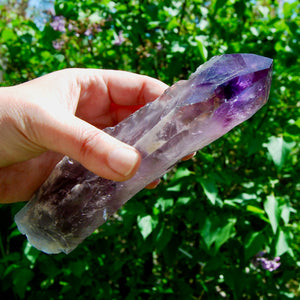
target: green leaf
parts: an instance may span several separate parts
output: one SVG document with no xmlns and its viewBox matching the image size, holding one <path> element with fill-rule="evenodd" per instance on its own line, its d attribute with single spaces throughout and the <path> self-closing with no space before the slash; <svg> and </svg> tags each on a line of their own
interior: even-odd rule
<svg viewBox="0 0 300 300">
<path fill-rule="evenodd" d="M 53 54 L 51 52 L 47 51 L 42 51 L 40 54 L 42 58 L 46 61 L 48 61 L 52 59 Z"/>
<path fill-rule="evenodd" d="M 201 185 L 203 189 L 205 194 L 213 206 L 214 205 L 215 205 L 217 201 L 220 205 L 222 202 L 218 196 L 218 189 L 214 179 L 211 175 L 210 177 L 206 178 L 203 178 L 199 179 Z"/>
<path fill-rule="evenodd" d="M 210 219 L 208 217 L 205 222 L 204 226 L 201 231 L 201 235 L 203 238 L 206 245 L 209 250 L 211 246 L 215 240 L 214 232 L 212 228 L 212 223 Z"/>
<path fill-rule="evenodd" d="M 230 238 L 231 238 L 235 231 L 234 226 L 236 222 L 236 219 L 234 218 L 230 219 L 228 219 L 227 224 L 223 227 L 219 228 L 216 233 L 215 236 L 215 251 L 218 252 L 219 248 Z"/>
<path fill-rule="evenodd" d="M 283 5 L 283 10 L 284 16 L 287 20 L 288 19 L 294 14 L 297 14 L 296 9 L 297 5 L 299 4 L 298 1 L 293 1 L 292 3 L 288 3 L 286 0 Z"/>
<path fill-rule="evenodd" d="M 183 185 L 180 183 L 177 184 L 172 186 L 169 186 L 166 190 L 169 192 L 180 192 L 182 188 L 181 186 Z"/>
<path fill-rule="evenodd" d="M 197 36 L 195 37 L 197 44 L 198 48 L 201 56 L 204 62 L 205 61 L 206 61 L 208 56 L 208 52 L 204 44 L 205 44 L 205 37 L 203 36 Z"/>
<path fill-rule="evenodd" d="M 173 54 L 174 53 L 178 52 L 180 53 L 184 53 L 186 49 L 186 47 L 185 47 L 181 45 L 180 45 L 178 41 L 174 41 L 172 44 L 171 50 Z"/>
<path fill-rule="evenodd" d="M 275 247 L 275 256 L 280 256 L 284 254 L 285 252 L 289 251 L 288 237 L 284 231 L 280 230 L 278 236 Z"/>
<path fill-rule="evenodd" d="M 3 40 L 5 41 L 3 42 L 13 41 L 17 40 L 17 36 L 12 29 L 8 28 L 4 28 L 4 30 L 3 30 L 1 35 Z"/>
<path fill-rule="evenodd" d="M 257 214 L 265 214 L 265 211 L 255 206 L 249 205 L 247 205 L 246 210 Z"/>
<path fill-rule="evenodd" d="M 33 271 L 32 271 L 29 269 L 22 268 L 16 270 L 13 275 L 13 279 L 14 289 L 20 298 L 24 298 L 25 293 L 29 282 L 33 279 L 34 275 Z"/>
<path fill-rule="evenodd" d="M 286 204 L 282 206 L 281 209 L 281 218 L 284 222 L 285 226 L 286 225 L 289 223 L 290 217 L 291 208 Z"/>
<path fill-rule="evenodd" d="M 162 212 L 166 211 L 169 208 L 173 207 L 174 203 L 174 199 L 170 198 L 169 199 L 159 198 L 156 203 L 155 206 L 155 207 L 160 208 Z"/>
<path fill-rule="evenodd" d="M 201 234 L 208 249 L 210 249 L 213 243 L 215 243 L 215 253 L 218 252 L 219 248 L 233 235 L 234 231 L 235 231 L 234 226 L 236 222 L 236 219 L 234 218 L 226 220 L 221 220 L 217 219 L 212 222 L 211 219 L 207 218 L 205 222 L 204 226 L 201 231 Z M 224 221 L 225 226 L 223 226 L 219 223 L 223 223 Z"/>
<path fill-rule="evenodd" d="M 3 275 L 2 273 L 2 276 L 5 277 L 9 274 L 15 270 L 19 269 L 19 265 L 17 264 L 11 263 L 6 269 Z"/>
<path fill-rule="evenodd" d="M 191 175 L 193 173 L 185 167 L 179 167 L 173 177 L 172 180 L 173 181 L 179 180 L 185 177 L 187 177 Z"/>
<path fill-rule="evenodd" d="M 145 239 L 151 234 L 153 230 L 156 226 L 157 224 L 157 222 L 153 220 L 151 215 L 148 215 L 143 217 L 139 216 L 138 217 L 138 221 L 137 219 L 138 226 L 143 237 Z"/>
<path fill-rule="evenodd" d="M 280 215 L 280 211 L 277 200 L 275 199 L 274 195 L 270 195 L 266 197 L 268 198 L 267 199 L 264 203 L 264 208 L 268 216 L 273 232 L 276 233 L 278 227 Z"/>
<path fill-rule="evenodd" d="M 52 56 L 59 62 L 63 62 L 65 60 L 65 56 L 63 54 L 59 54 L 59 53 Z"/>
<path fill-rule="evenodd" d="M 267 148 L 269 152 L 274 163 L 278 169 L 281 169 L 288 157 L 292 148 L 293 148 L 295 144 L 294 142 L 288 143 L 281 137 L 277 137 L 273 136 L 269 138 L 269 142 L 263 145 L 267 147 Z"/>
<path fill-rule="evenodd" d="M 248 203 L 253 201 L 257 201 L 257 196 L 258 195 L 254 194 L 243 193 L 239 195 L 236 198 L 232 199 L 226 199 L 224 202 L 224 204 L 229 205 L 236 206 L 235 204 L 247 205 Z"/>
<path fill-rule="evenodd" d="M 262 232 L 251 232 L 245 243 L 245 260 L 247 261 L 256 254 L 263 249 L 265 242 L 265 238 Z"/>
<path fill-rule="evenodd" d="M 183 197 L 179 197 L 176 203 L 177 204 L 185 205 L 189 203 L 192 199 L 192 197 L 187 197 L 181 196 Z"/>
</svg>

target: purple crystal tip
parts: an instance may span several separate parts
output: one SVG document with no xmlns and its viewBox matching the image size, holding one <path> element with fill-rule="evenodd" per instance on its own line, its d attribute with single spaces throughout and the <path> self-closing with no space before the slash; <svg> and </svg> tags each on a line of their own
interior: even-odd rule
<svg viewBox="0 0 300 300">
<path fill-rule="evenodd" d="M 248 119 L 267 102 L 270 90 L 272 74 L 273 60 L 269 58 L 251 54 L 229 54 L 227 55 L 217 56 L 213 58 L 207 63 L 199 67 L 195 73 L 191 77 L 196 87 L 202 90 L 210 89 L 211 86 L 215 88 L 214 96 L 205 104 L 210 103 L 214 111 L 213 117 L 215 121 L 219 121 L 224 130 L 229 130 L 238 124 Z M 211 91 L 208 92 L 211 96 Z"/>
</svg>

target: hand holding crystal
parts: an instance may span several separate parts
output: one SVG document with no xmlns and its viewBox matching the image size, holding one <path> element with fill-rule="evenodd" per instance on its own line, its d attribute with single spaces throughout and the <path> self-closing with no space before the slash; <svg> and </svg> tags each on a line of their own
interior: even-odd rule
<svg viewBox="0 0 300 300">
<path fill-rule="evenodd" d="M 131 198 L 142 189 L 165 174 L 177 163 L 179 158 L 186 156 L 206 146 L 222 136 L 239 124 L 253 116 L 267 101 L 271 85 L 272 71 L 272 59 L 251 54 L 228 54 L 214 57 L 197 69 L 188 80 L 176 82 L 154 101 L 143 107 L 115 126 L 105 128 L 104 132 L 134 147 L 139 151 L 141 159 L 139 168 L 132 178 L 122 182 L 118 182 L 100 177 L 88 170 L 76 160 L 66 156 L 56 165 L 51 174 L 30 200 L 15 216 L 15 220 L 20 232 L 26 235 L 30 243 L 37 248 L 47 253 L 69 253 L 77 247 L 84 239 L 90 235 Z"/>
<path fill-rule="evenodd" d="M 113 126 L 125 118 L 143 105 L 156 99 L 168 87 L 164 83 L 149 77 L 121 71 L 86 69 L 68 69 L 56 72 L 16 86 L 0 88 L 0 202 L 6 203 L 29 200 L 36 189 L 43 183 L 59 160 L 66 155 L 78 161 L 84 166 L 99 176 L 116 181 L 123 181 L 132 177 L 136 172 L 140 163 L 140 155 L 134 148 L 112 137 L 101 130 L 106 127 Z M 155 187 L 158 181 L 154 181 L 149 187 Z"/>
</svg>

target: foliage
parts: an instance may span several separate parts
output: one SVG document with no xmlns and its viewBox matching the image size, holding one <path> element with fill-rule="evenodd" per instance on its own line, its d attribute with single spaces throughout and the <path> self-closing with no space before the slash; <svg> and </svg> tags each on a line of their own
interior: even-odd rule
<svg viewBox="0 0 300 300">
<path fill-rule="evenodd" d="M 291 2 L 266 0 L 248 1 L 235 0 L 189 1 L 128 0 L 124 1 L 70 1 L 56 0 L 54 15 L 41 31 L 17 4 L 0 6 L 0 65 L 2 77 L 1 85 L 11 85 L 25 81 L 55 70 L 70 67 L 84 67 L 121 69 L 154 76 L 170 84 L 176 80 L 187 77 L 200 64 L 216 54 L 246 52 L 258 54 L 274 58 L 274 72 L 271 95 L 268 104 L 251 119 L 198 153 L 195 159 L 180 164 L 176 170 L 164 177 L 163 183 L 153 191 L 143 191 L 127 203 L 119 212 L 69 255 L 46 255 L 32 248 L 19 233 L 12 219 L 22 204 L 0 206 L 1 219 L 0 258 L 1 296 L 12 299 L 124 299 L 295 299 L 299 297 L 300 236 L 299 207 L 300 190 L 299 179 L 299 144 L 300 122 L 299 116 L 300 64 L 300 9 L 298 1 Z M 280 267 L 274 271 L 261 264 L 261 250 L 267 261 L 280 256 Z"/>
</svg>

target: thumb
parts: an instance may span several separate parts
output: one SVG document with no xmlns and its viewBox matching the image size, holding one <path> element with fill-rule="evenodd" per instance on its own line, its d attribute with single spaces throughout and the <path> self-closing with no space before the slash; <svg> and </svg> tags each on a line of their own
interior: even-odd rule
<svg viewBox="0 0 300 300">
<path fill-rule="evenodd" d="M 116 139 L 90 124 L 81 119 L 73 115 L 64 116 L 63 121 L 59 121 L 56 117 L 51 124 L 54 126 L 47 126 L 47 132 L 44 133 L 42 138 L 44 146 L 53 151 L 62 153 L 79 162 L 88 169 L 99 176 L 116 181 L 123 181 L 132 177 L 136 172 L 140 163 L 140 156 L 137 150 L 130 146 Z"/>
</svg>

